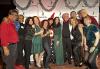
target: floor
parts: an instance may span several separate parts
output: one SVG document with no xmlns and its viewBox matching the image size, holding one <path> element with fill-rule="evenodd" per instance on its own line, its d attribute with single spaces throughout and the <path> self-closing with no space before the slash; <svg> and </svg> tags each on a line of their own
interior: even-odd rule
<svg viewBox="0 0 100 69">
<path fill-rule="evenodd" d="M 53 69 L 85 69 L 85 66 L 79 67 L 75 67 L 74 65 L 70 65 L 66 63 L 64 65 L 60 65 L 60 66 L 54 64 L 50 64 L 50 68 Z M 97 63 L 98 69 L 100 69 L 100 54 L 99 57 L 97 59 Z M 35 67 L 33 63 L 30 67 L 30 69 L 39 69 Z M 2 69 L 2 59 L 0 62 L 0 69 Z M 42 67 L 41 69 L 43 69 Z"/>
</svg>

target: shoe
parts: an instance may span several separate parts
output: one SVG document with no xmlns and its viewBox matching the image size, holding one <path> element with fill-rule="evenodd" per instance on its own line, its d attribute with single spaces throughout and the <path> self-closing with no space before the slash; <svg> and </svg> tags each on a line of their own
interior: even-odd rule
<svg viewBox="0 0 100 69">
<path fill-rule="evenodd" d="M 44 67 L 44 69 L 51 69 L 49 66 L 48 67 Z"/>
<path fill-rule="evenodd" d="M 72 62 L 70 61 L 68 61 L 68 64 L 72 64 Z"/>
<path fill-rule="evenodd" d="M 51 69 L 49 67 L 47 68 L 43 68 L 46 69 Z"/>
<path fill-rule="evenodd" d="M 83 63 L 81 62 L 79 65 L 79 67 L 82 67 Z"/>
</svg>

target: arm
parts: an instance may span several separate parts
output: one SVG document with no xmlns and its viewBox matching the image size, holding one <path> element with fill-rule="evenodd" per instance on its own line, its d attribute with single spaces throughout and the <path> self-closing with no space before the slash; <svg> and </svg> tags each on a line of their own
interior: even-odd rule
<svg viewBox="0 0 100 69">
<path fill-rule="evenodd" d="M 0 32 L 1 44 L 2 48 L 3 46 L 4 55 L 7 56 L 9 55 L 9 51 L 8 46 L 9 45 L 8 40 L 8 35 L 7 34 L 8 30 L 7 26 L 9 25 L 5 22 L 2 22 L 1 26 L 0 27 Z"/>
<path fill-rule="evenodd" d="M 97 46 L 99 42 L 99 32 L 96 32 L 95 35 L 96 38 L 94 44 L 90 49 L 90 53 L 92 53 L 95 49 Z"/>
<path fill-rule="evenodd" d="M 41 33 L 43 34 L 40 36 L 44 37 L 50 34 L 50 30 L 46 32 L 46 34 Z M 43 29 L 43 31 L 44 31 L 44 30 Z"/>
<path fill-rule="evenodd" d="M 99 42 L 99 38 L 100 38 L 99 32 L 96 32 L 95 34 L 96 40 L 95 38 L 94 46 L 97 46 Z"/>
<path fill-rule="evenodd" d="M 43 29 L 42 28 L 39 32 L 35 33 L 35 36 L 40 35 L 44 34 L 43 33 Z"/>
</svg>

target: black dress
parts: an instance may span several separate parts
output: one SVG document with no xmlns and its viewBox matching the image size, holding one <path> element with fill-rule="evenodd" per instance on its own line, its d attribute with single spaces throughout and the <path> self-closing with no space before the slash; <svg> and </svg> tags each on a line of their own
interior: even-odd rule
<svg viewBox="0 0 100 69">
<path fill-rule="evenodd" d="M 73 30 L 72 28 L 72 32 L 71 32 L 73 37 L 74 37 L 72 41 L 73 53 L 75 65 L 80 65 L 81 59 L 81 46 L 82 38 L 81 33 L 78 27 L 78 24 Z"/>
</svg>

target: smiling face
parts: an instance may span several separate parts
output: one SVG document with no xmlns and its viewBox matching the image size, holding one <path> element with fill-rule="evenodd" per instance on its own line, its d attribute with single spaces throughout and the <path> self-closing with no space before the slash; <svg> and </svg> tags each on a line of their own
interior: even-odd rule
<svg viewBox="0 0 100 69">
<path fill-rule="evenodd" d="M 71 25 L 75 24 L 76 21 L 74 19 L 70 19 L 70 23 Z"/>
<path fill-rule="evenodd" d="M 61 22 L 60 21 L 60 20 L 57 16 L 54 20 L 56 25 Z"/>
<path fill-rule="evenodd" d="M 53 23 L 53 19 L 51 20 L 49 20 L 49 24 L 52 25 Z"/>
<path fill-rule="evenodd" d="M 43 28 L 48 28 L 49 23 L 47 22 L 49 21 L 44 21 L 43 26 Z"/>
<path fill-rule="evenodd" d="M 33 20 L 31 19 L 29 19 L 29 25 L 33 25 Z"/>
<path fill-rule="evenodd" d="M 18 17 L 18 21 L 21 23 L 25 22 L 24 21 L 24 16 L 23 15 L 19 15 Z"/>
<path fill-rule="evenodd" d="M 38 17 L 33 17 L 34 23 L 35 25 L 39 25 L 40 22 Z"/>
<path fill-rule="evenodd" d="M 72 26 L 76 26 L 78 23 L 77 19 L 75 18 L 70 18 L 70 23 Z"/>
<path fill-rule="evenodd" d="M 70 14 L 70 17 L 75 17 L 76 19 L 77 15 L 75 11 L 74 12 L 73 10 Z"/>
<path fill-rule="evenodd" d="M 10 14 L 9 17 L 9 18 L 13 21 L 17 20 L 18 16 L 19 15 L 15 12 L 14 12 Z"/>
<path fill-rule="evenodd" d="M 62 15 L 63 21 L 67 22 L 69 18 L 69 14 L 67 13 L 65 13 Z"/>
</svg>

